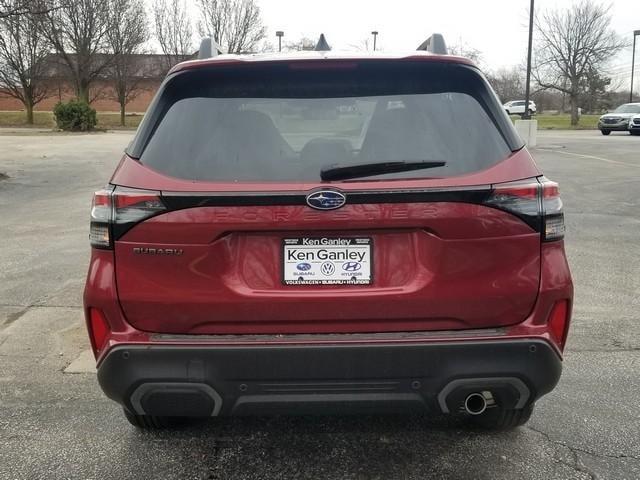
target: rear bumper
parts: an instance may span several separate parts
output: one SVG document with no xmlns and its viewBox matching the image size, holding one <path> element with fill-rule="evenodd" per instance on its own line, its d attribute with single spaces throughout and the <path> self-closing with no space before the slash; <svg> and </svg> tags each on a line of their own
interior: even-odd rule
<svg viewBox="0 0 640 480">
<path fill-rule="evenodd" d="M 545 339 L 502 339 L 426 343 L 214 346 L 121 345 L 108 350 L 98 368 L 98 380 L 106 395 L 137 414 L 189 416 L 264 414 L 289 414 L 409 411 L 454 412 L 460 410 L 466 396 L 475 391 L 491 390 L 497 404 L 512 408 L 522 408 L 553 389 L 561 375 L 561 357 Z"/>
</svg>

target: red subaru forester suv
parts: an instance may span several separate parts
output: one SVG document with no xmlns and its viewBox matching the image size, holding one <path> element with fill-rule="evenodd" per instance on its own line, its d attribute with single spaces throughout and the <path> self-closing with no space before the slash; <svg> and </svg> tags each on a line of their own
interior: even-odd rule
<svg viewBox="0 0 640 480">
<path fill-rule="evenodd" d="M 483 75 L 470 60 L 429 50 L 398 56 L 381 53 L 349 55 L 321 51 L 287 55 L 222 56 L 180 63 L 166 77 L 107 187 L 94 195 L 90 231 L 92 253 L 84 297 L 86 320 L 97 362 L 98 380 L 106 395 L 123 406 L 127 420 L 141 428 L 165 427 L 181 418 L 237 415 L 417 411 L 458 415 L 486 428 L 510 428 L 526 423 L 538 398 L 552 390 L 558 381 L 572 306 L 573 287 L 563 245 L 564 219 L 557 184 L 543 177 Z"/>
</svg>

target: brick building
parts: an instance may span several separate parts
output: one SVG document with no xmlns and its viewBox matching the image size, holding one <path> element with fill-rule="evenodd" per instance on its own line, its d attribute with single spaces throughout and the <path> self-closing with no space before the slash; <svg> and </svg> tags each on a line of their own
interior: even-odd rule
<svg viewBox="0 0 640 480">
<path fill-rule="evenodd" d="M 163 79 L 170 63 L 173 64 L 178 63 L 181 59 L 168 58 L 164 55 L 158 54 L 141 54 L 133 56 L 136 88 L 134 97 L 126 106 L 127 112 L 144 112 Z M 75 97 L 75 91 L 72 84 L 68 80 L 66 74 L 66 66 L 61 63 L 56 55 L 52 55 L 48 61 L 50 65 L 45 81 L 47 85 L 48 96 L 35 107 L 35 111 L 51 111 L 56 103 L 69 100 Z M 105 68 L 105 72 L 92 86 L 90 92 L 91 103 L 92 107 L 99 111 L 109 111 L 118 112 L 120 108 L 113 91 L 113 81 L 109 76 L 109 70 Z M 24 107 L 20 101 L 8 95 L 0 90 L 0 110 L 9 111 L 21 111 Z M 102 55 L 101 60 L 107 61 L 108 57 Z"/>
</svg>

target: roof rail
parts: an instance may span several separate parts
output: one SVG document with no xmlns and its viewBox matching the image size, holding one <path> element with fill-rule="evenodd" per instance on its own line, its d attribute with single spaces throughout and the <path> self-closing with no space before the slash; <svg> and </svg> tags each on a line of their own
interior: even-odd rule
<svg viewBox="0 0 640 480">
<path fill-rule="evenodd" d="M 435 54 L 446 55 L 448 54 L 448 52 L 444 38 L 442 34 L 434 33 L 419 46 L 416 50 L 421 50 L 430 52 Z"/>
<path fill-rule="evenodd" d="M 222 52 L 219 45 L 210 37 L 206 37 L 201 40 L 200 48 L 198 52 L 198 59 L 203 59 L 215 57 Z"/>
<path fill-rule="evenodd" d="M 314 49 L 316 51 L 330 51 L 331 49 L 323 33 L 321 33 L 318 41 Z"/>
</svg>

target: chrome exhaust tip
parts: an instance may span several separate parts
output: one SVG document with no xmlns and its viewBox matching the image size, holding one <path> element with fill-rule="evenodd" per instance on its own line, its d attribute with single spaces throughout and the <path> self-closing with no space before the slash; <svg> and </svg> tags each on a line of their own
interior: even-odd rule
<svg viewBox="0 0 640 480">
<path fill-rule="evenodd" d="M 479 415 L 486 411 L 487 405 L 487 401 L 483 393 L 470 393 L 466 398 L 464 402 L 464 408 L 466 412 L 471 415 Z"/>
</svg>

